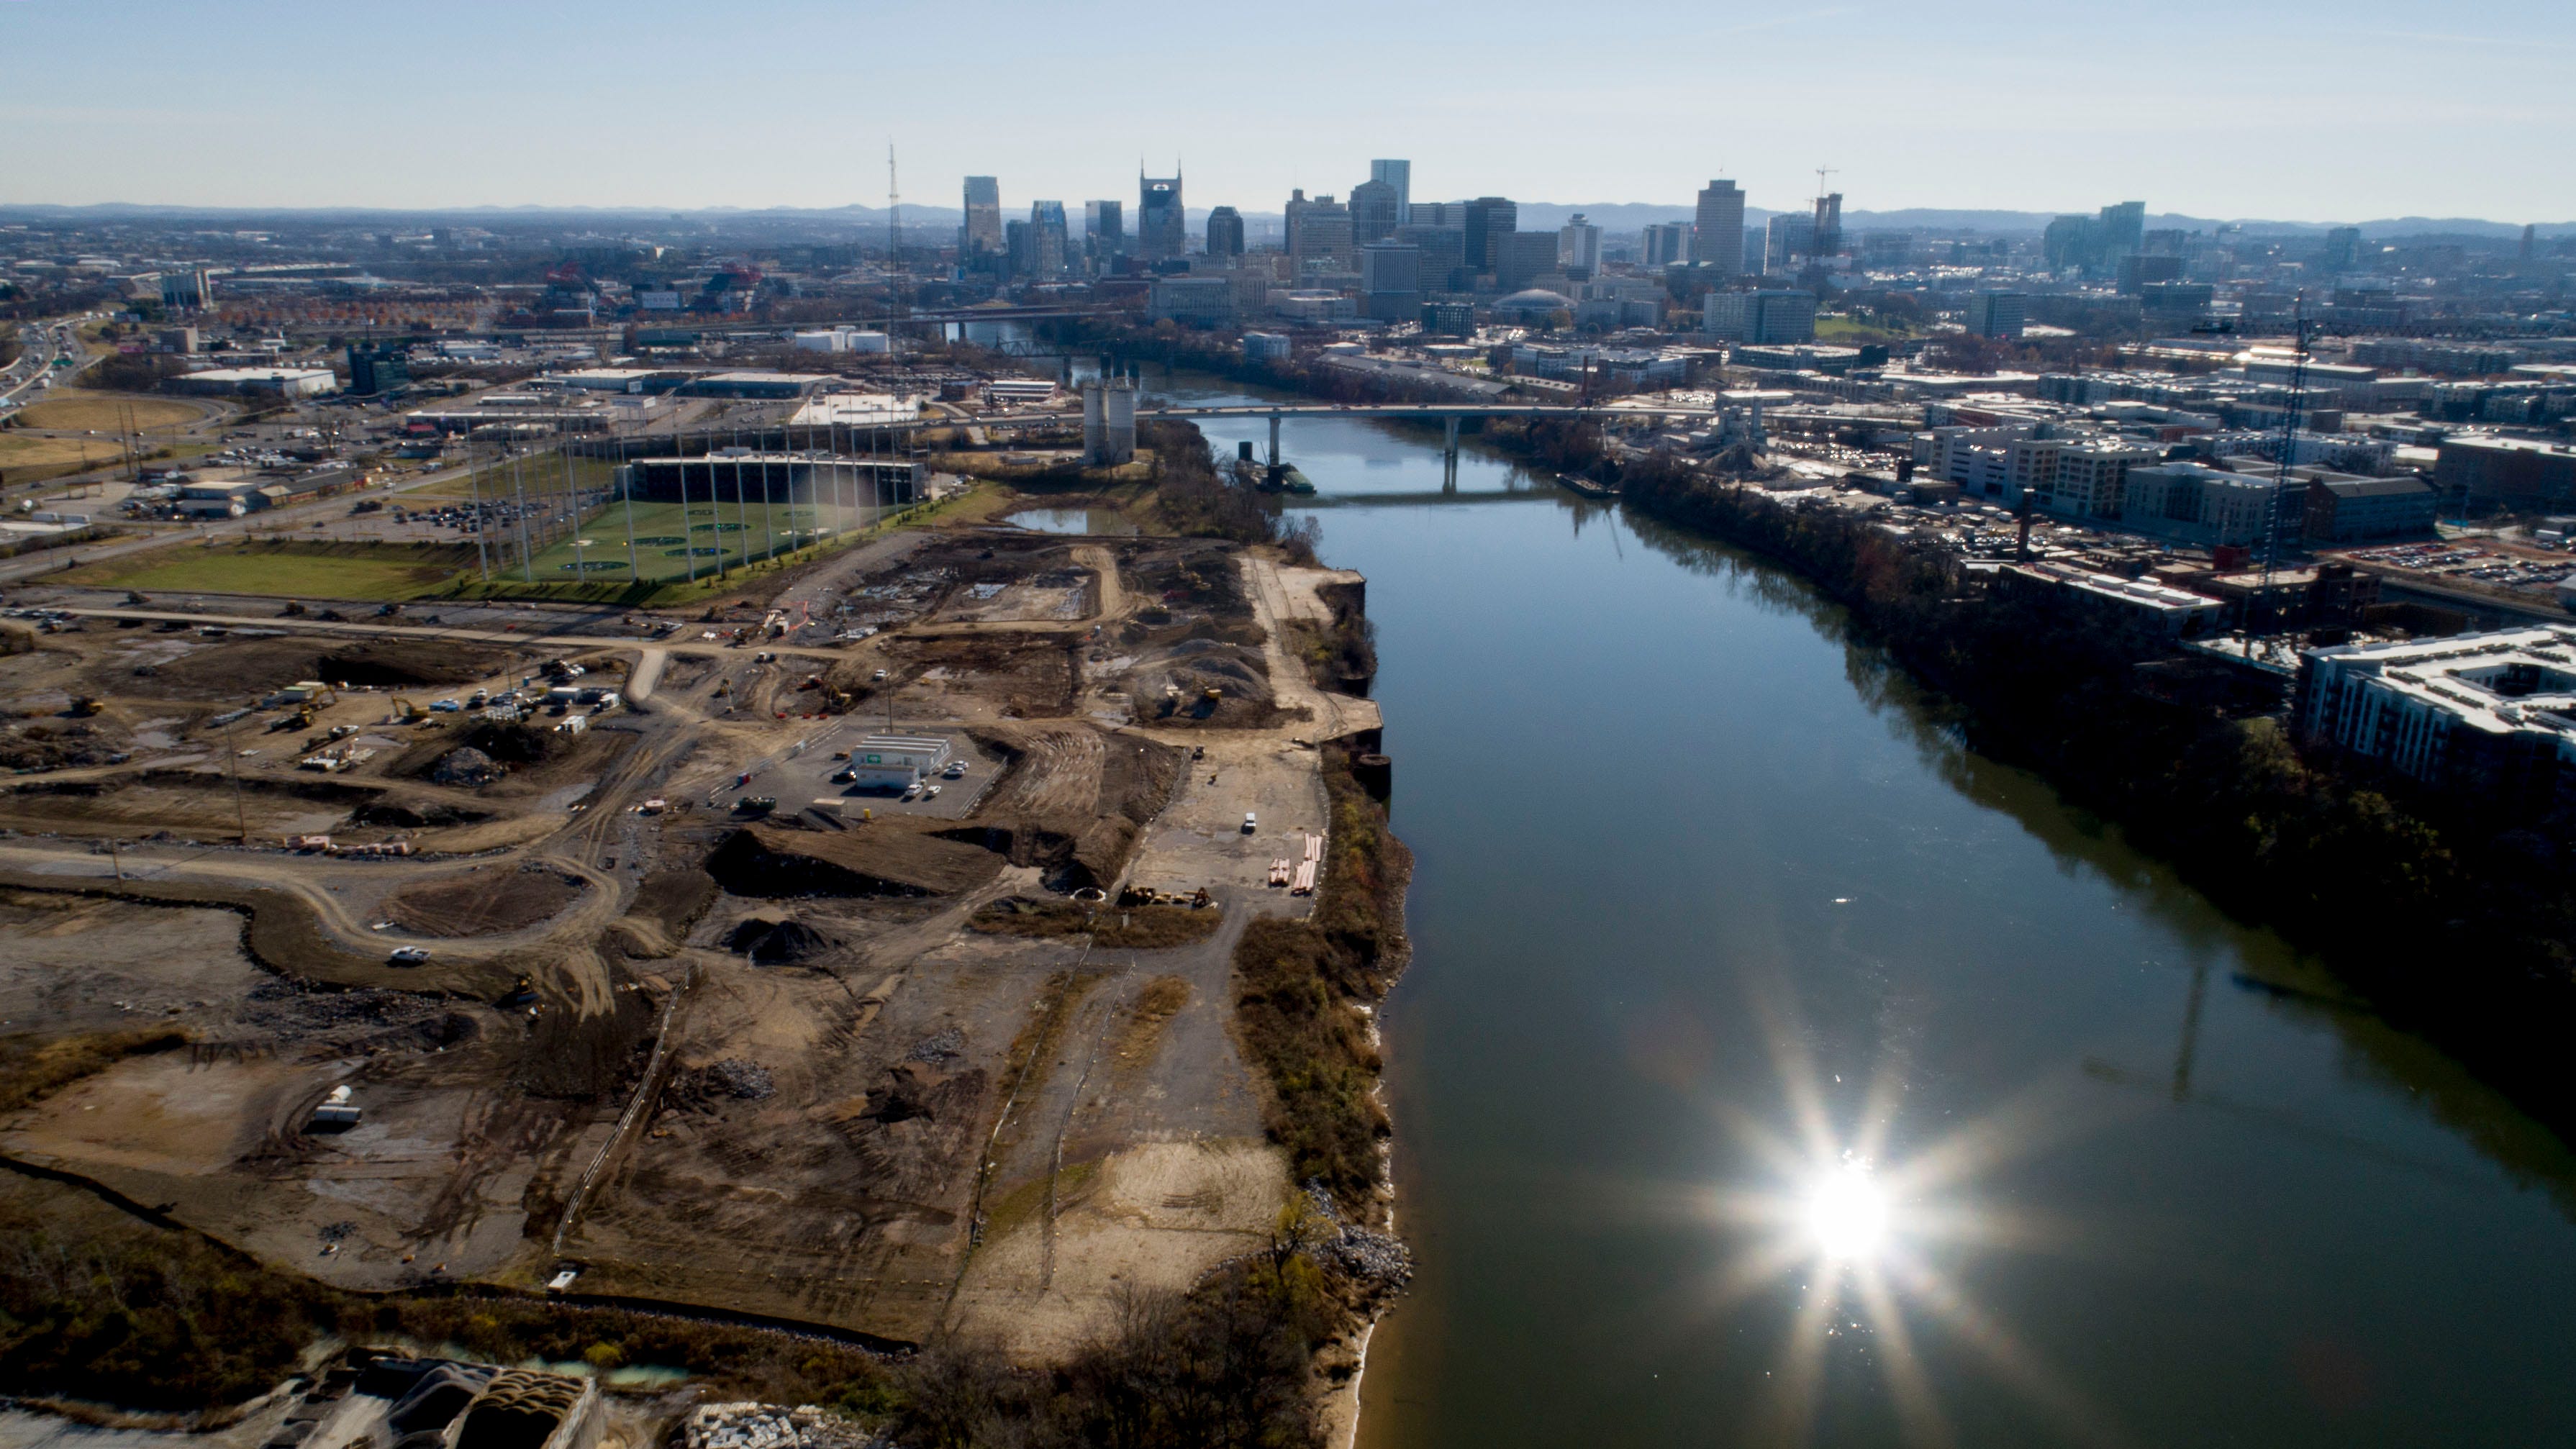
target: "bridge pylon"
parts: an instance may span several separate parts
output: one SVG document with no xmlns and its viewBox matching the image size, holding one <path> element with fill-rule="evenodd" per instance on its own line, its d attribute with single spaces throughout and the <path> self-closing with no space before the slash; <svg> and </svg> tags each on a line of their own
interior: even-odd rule
<svg viewBox="0 0 2576 1449">
<path fill-rule="evenodd" d="M 1283 414 L 1275 409 L 1269 414 L 1269 440 L 1268 463 L 1273 470 L 1281 464 L 1280 437 Z"/>
<path fill-rule="evenodd" d="M 1443 491 L 1456 491 L 1458 476 L 1459 444 L 1461 417 L 1452 412 L 1444 418 L 1445 434 L 1443 449 Z"/>
</svg>

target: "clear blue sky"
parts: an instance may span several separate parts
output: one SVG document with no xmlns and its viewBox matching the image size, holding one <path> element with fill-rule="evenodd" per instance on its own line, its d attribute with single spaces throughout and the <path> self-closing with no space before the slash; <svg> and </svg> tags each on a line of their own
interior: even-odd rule
<svg viewBox="0 0 2576 1449">
<path fill-rule="evenodd" d="M 1291 186 L 1342 193 L 1381 155 L 1410 157 L 1418 200 L 1495 193 L 1539 201 L 1684 203 L 1710 175 L 1734 175 L 1758 207 L 1795 205 L 1829 163 L 1853 210 L 1929 206 L 2065 210 L 2142 197 L 2152 210 L 2319 221 L 2413 214 L 2517 220 L 2576 220 L 2576 4 L 2547 0 L 2111 5 L 2049 3 L 1589 6 L 1559 3 L 1203 5 L 952 3 L 178 3 L 166 0 L 0 0 L 0 202 L 417 207 L 542 204 L 662 207 L 883 204 L 887 139 L 900 147 L 907 199 L 955 207 L 963 173 L 998 174 L 1008 211 L 1034 198 L 1132 197 L 1139 154 L 1160 171 L 1181 155 L 1190 203 L 1275 212 Z"/>
</svg>

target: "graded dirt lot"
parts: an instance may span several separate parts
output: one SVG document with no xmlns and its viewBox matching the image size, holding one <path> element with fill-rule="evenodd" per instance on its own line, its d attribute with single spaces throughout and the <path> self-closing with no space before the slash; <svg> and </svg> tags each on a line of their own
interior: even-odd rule
<svg viewBox="0 0 2576 1449">
<path fill-rule="evenodd" d="M 1316 742 L 1376 727 L 1374 706 L 1315 688 L 1291 649 L 1290 624 L 1329 618 L 1315 590 L 1335 578 L 1206 541 L 1061 539 L 1008 528 L 954 528 L 841 568 L 789 575 L 798 616 L 765 638 L 763 599 L 623 624 L 589 648 L 464 642 L 425 628 L 352 642 L 278 606 L 256 618 L 266 637 L 94 620 L 0 659 L 0 743 L 24 768 L 0 795 L 0 940 L 0 1011 L 50 1075 L 0 1120 L 0 1152 L 94 1184 L 282 1265 L 363 1288 L 463 1278 L 531 1288 L 570 1264 L 586 1292 L 771 1314 L 911 1342 L 957 1327 L 994 1333 L 1025 1360 L 1055 1358 L 1110 1321 L 1129 1287 L 1182 1287 L 1261 1241 L 1291 1185 L 1234 1031 L 1233 950 L 1250 920 L 1310 909 L 1269 875 L 1327 824 Z M 939 798 L 869 795 L 830 776 L 888 724 L 959 761 Z M 338 1086 L 361 1111 L 353 1126 L 315 1118 Z M 277 692 L 308 679 L 335 687 L 306 708 Z M 517 718 L 465 710 L 521 690 Z M 1135 907 L 1134 890 L 1209 903 Z"/>
</svg>

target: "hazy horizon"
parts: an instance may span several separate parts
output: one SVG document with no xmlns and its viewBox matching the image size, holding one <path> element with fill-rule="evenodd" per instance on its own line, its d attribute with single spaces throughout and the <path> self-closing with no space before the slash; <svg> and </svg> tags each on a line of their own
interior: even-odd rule
<svg viewBox="0 0 2576 1449">
<path fill-rule="evenodd" d="M 1310 7 L 1286 30 L 1251 14 L 1203 14 L 1121 3 L 1065 14 L 1011 0 L 973 15 L 903 3 L 862 12 L 799 0 L 715 12 L 650 0 L 602 12 L 463 3 L 423 12 L 282 0 L 212 10 L 160 0 L 26 0 L 0 8 L 0 42 L 23 59 L 0 103 L 10 125 L 0 205 L 446 210 L 524 206 L 646 211 L 884 206 L 888 140 L 898 147 L 909 204 L 954 209 L 964 174 L 996 174 L 1012 199 L 1132 197 L 1139 161 L 1159 176 L 1179 164 L 1192 203 L 1274 213 L 1292 188 L 1343 194 L 1379 155 L 1410 158 L 1418 200 L 1474 196 L 1687 198 L 1711 176 L 1732 176 L 1757 208 L 1792 208 L 1817 191 L 1819 165 L 1855 213 L 1912 209 L 2076 212 L 2141 198 L 2156 212 L 2318 223 L 2412 216 L 2521 222 L 2576 217 L 2576 169 L 2530 164 L 2576 115 L 2562 76 L 2576 53 L 2576 16 L 2526 0 L 2437 15 L 2380 0 L 2333 7 L 2301 0 L 2257 12 L 2187 0 L 2140 27 L 2132 17 L 1995 2 L 1938 11 L 1856 2 L 1788 15 L 1729 4 L 1570 31 L 1562 11 L 1515 0 L 1465 16 L 1338 4 Z"/>
</svg>

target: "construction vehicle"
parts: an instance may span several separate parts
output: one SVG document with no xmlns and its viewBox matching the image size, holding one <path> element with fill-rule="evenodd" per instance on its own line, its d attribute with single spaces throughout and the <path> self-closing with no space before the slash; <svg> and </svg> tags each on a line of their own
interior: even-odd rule
<svg viewBox="0 0 2576 1449">
<path fill-rule="evenodd" d="M 392 699 L 396 723 L 415 724 L 431 721 L 431 712 L 406 697 L 397 696 Z"/>
<path fill-rule="evenodd" d="M 103 705 L 98 698 L 86 695 L 76 695 L 71 697 L 68 712 L 72 717 L 91 717 L 102 713 Z"/>
</svg>

